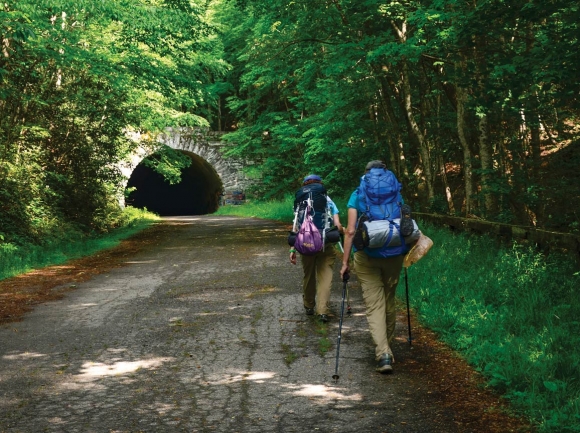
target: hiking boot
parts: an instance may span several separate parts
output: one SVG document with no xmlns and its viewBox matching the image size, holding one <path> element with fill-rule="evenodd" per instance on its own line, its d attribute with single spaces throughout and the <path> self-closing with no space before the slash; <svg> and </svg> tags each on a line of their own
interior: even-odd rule
<svg viewBox="0 0 580 433">
<path fill-rule="evenodd" d="M 318 320 L 322 323 L 326 323 L 330 320 L 329 319 L 328 315 L 324 314 L 320 314 L 319 316 L 318 314 Z"/>
<path fill-rule="evenodd" d="M 379 359 L 376 371 L 381 373 L 383 374 L 392 373 L 393 369 L 392 368 L 393 358 L 390 354 L 384 353 Z"/>
<path fill-rule="evenodd" d="M 311 308 L 305 307 L 305 311 L 306 315 L 314 315 L 314 308 Z"/>
<path fill-rule="evenodd" d="M 414 225 L 413 221 L 411 217 L 411 209 L 409 205 L 403 204 L 401 208 L 400 234 L 404 237 L 408 237 L 413 233 L 414 229 Z"/>
</svg>

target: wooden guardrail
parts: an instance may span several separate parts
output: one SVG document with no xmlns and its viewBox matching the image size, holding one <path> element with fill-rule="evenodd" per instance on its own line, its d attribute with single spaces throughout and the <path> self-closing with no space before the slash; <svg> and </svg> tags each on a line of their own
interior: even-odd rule
<svg viewBox="0 0 580 433">
<path fill-rule="evenodd" d="M 465 218 L 452 216 L 414 212 L 412 216 L 420 220 L 430 222 L 438 226 L 446 226 L 452 230 L 472 232 L 489 235 L 494 235 L 499 238 L 510 240 L 526 241 L 532 243 L 541 251 L 548 252 L 551 250 L 560 250 L 571 254 L 575 256 L 576 260 L 580 263 L 580 235 L 555 232 L 546 230 L 536 229 L 532 227 L 519 226 L 493 222 L 472 218 Z"/>
</svg>

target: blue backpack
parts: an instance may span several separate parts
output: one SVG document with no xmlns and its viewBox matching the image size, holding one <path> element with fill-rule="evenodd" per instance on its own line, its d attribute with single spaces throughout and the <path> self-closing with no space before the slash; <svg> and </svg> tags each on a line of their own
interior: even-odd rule
<svg viewBox="0 0 580 433">
<path fill-rule="evenodd" d="M 361 229 L 365 221 L 371 222 L 376 221 L 389 221 L 392 232 L 395 228 L 399 230 L 398 224 L 392 220 L 401 219 L 401 208 L 403 201 L 400 191 L 401 191 L 402 185 L 391 171 L 381 168 L 372 168 L 369 172 L 362 177 L 360 184 L 357 190 L 358 206 L 358 210 L 361 217 L 358 222 L 357 229 Z M 383 258 L 397 256 L 407 253 L 409 249 L 401 236 L 401 245 L 395 246 L 389 246 L 388 241 L 384 246 L 376 248 L 364 247 L 365 253 L 371 257 Z"/>
</svg>

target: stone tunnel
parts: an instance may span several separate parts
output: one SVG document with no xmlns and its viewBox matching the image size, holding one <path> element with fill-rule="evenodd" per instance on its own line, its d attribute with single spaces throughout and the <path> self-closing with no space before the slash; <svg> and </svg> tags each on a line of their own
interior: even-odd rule
<svg viewBox="0 0 580 433">
<path fill-rule="evenodd" d="M 181 151 L 190 158 L 192 162 L 190 166 L 181 171 L 181 182 L 171 185 L 163 176 L 141 162 L 133 171 L 127 183 L 127 188 L 136 188 L 126 199 L 125 204 L 140 208 L 145 208 L 162 216 L 187 215 L 200 215 L 212 213 L 217 210 L 223 188 L 221 179 L 213 167 L 204 159 L 193 153 Z"/>
<path fill-rule="evenodd" d="M 225 159 L 222 155 L 225 146 L 220 139 L 221 133 L 200 129 L 178 128 L 180 129 L 169 129 L 159 138 L 159 146 L 167 146 L 179 151 L 191 159 L 191 165 L 181 171 L 181 182 L 171 185 L 163 176 L 144 164 L 145 159 L 155 155 L 144 148 L 132 157 L 131 162 L 121 168 L 127 180 L 126 185 L 131 191 L 125 199 L 123 204 L 139 208 L 145 208 L 162 216 L 189 215 L 200 215 L 213 213 L 219 208 L 222 193 L 246 189 L 251 182 L 245 177 L 243 169 L 249 163 L 237 160 Z"/>
</svg>

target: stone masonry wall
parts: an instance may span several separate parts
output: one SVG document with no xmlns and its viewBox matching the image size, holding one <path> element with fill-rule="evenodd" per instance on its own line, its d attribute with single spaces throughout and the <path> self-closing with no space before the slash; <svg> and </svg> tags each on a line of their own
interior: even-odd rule
<svg viewBox="0 0 580 433">
<path fill-rule="evenodd" d="M 159 142 L 177 150 L 181 150 L 193 153 L 207 161 L 215 170 L 222 182 L 225 192 L 244 191 L 252 184 L 252 180 L 247 178 L 243 171 L 246 166 L 252 165 L 251 162 L 224 158 L 223 153 L 228 146 L 221 141 L 223 133 L 200 128 L 169 128 L 159 138 Z M 120 170 L 128 181 L 132 172 L 141 161 L 150 154 L 151 150 L 141 146 L 127 163 L 121 165 Z M 132 133 L 131 138 L 136 141 L 141 141 L 141 136 L 137 133 Z M 121 196 L 120 201 L 124 200 Z"/>
<path fill-rule="evenodd" d="M 164 144 L 176 150 L 181 150 L 193 153 L 204 159 L 214 168 L 221 179 L 226 192 L 237 190 L 245 190 L 252 182 L 243 172 L 244 167 L 252 164 L 250 162 L 223 158 L 223 154 L 227 146 L 221 140 L 221 136 L 225 133 L 199 128 L 168 128 L 165 134 L 161 135 L 159 141 Z"/>
</svg>

